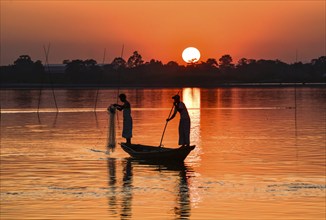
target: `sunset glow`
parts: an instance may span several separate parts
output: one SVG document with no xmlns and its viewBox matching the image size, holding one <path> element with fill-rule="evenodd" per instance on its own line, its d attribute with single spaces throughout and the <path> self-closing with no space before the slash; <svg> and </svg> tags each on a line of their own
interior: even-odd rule
<svg viewBox="0 0 326 220">
<path fill-rule="evenodd" d="M 12 64 L 21 54 L 29 54 L 33 60 L 45 60 L 43 46 L 51 42 L 51 50 L 49 56 L 49 63 L 60 63 L 64 60 L 95 58 L 100 63 L 103 59 L 103 49 L 107 50 L 105 63 L 111 63 L 114 58 L 121 55 L 121 46 L 125 44 L 124 59 L 128 59 L 134 51 L 138 51 L 146 62 L 152 59 L 160 60 L 164 63 L 175 61 L 180 64 L 184 63 L 179 52 L 190 45 L 196 45 L 202 53 L 201 61 L 205 61 L 209 58 L 219 59 L 222 55 L 230 54 L 235 62 L 244 57 L 252 59 L 279 59 L 286 62 L 293 62 L 297 59 L 304 62 L 325 55 L 325 1 L 157 1 L 20 1 L 13 1 L 5 0 L 1 3 L 1 65 Z"/>
<path fill-rule="evenodd" d="M 201 55 L 198 49 L 193 47 L 189 47 L 187 48 L 183 51 L 182 56 L 183 60 L 187 63 L 195 63 L 199 61 Z"/>
</svg>

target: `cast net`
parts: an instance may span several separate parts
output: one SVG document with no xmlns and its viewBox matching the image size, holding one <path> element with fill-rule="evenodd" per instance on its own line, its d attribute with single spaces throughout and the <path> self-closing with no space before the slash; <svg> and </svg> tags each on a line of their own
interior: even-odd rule
<svg viewBox="0 0 326 220">
<path fill-rule="evenodd" d="M 115 119 L 116 109 L 112 104 L 108 109 L 108 115 L 109 113 L 108 122 L 107 146 L 109 152 L 113 152 L 116 146 L 116 136 Z"/>
</svg>

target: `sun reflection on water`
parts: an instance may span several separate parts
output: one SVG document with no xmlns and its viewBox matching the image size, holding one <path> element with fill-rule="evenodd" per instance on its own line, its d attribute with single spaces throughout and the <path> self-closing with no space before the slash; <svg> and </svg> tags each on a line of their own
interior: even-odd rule
<svg viewBox="0 0 326 220">
<path fill-rule="evenodd" d="M 191 131 L 190 138 L 191 144 L 197 145 L 194 151 L 195 153 L 191 154 L 188 158 L 190 162 L 195 162 L 201 160 L 199 156 L 201 151 L 200 144 L 201 146 L 200 139 L 201 141 L 200 136 L 201 136 L 200 131 L 200 118 L 201 108 L 200 110 L 201 104 L 201 93 L 200 88 L 184 88 L 182 92 L 182 97 L 183 101 L 187 107 L 191 121 Z"/>
</svg>

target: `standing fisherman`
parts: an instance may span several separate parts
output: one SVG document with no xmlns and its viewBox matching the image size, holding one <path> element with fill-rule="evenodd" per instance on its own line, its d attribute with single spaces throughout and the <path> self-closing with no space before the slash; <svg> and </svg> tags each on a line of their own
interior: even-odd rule
<svg viewBox="0 0 326 220">
<path fill-rule="evenodd" d="M 178 95 L 176 95 L 171 98 L 174 99 L 174 112 L 170 118 L 166 119 L 168 121 L 172 120 L 175 116 L 178 111 L 180 113 L 179 132 L 179 145 L 182 145 L 182 147 L 189 146 L 190 144 L 190 118 L 186 107 L 184 103 L 180 101 L 180 96 Z"/>
<path fill-rule="evenodd" d="M 120 94 L 119 97 L 121 102 L 123 102 L 123 105 L 116 104 L 112 105 L 117 108 L 120 111 L 124 110 L 123 111 L 123 126 L 122 137 L 126 138 L 126 143 L 130 145 L 131 145 L 132 131 L 132 123 L 133 125 L 131 114 L 131 106 L 129 102 L 127 101 L 126 96 L 125 94 Z"/>
</svg>

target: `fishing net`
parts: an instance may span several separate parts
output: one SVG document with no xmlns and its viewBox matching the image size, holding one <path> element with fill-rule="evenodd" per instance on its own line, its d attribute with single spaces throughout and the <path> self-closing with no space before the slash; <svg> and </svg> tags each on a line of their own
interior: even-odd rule
<svg viewBox="0 0 326 220">
<path fill-rule="evenodd" d="M 108 109 L 108 115 L 109 113 L 108 122 L 108 130 L 107 147 L 109 152 L 113 152 L 116 146 L 116 137 L 115 120 L 116 109 L 112 104 Z"/>
</svg>

